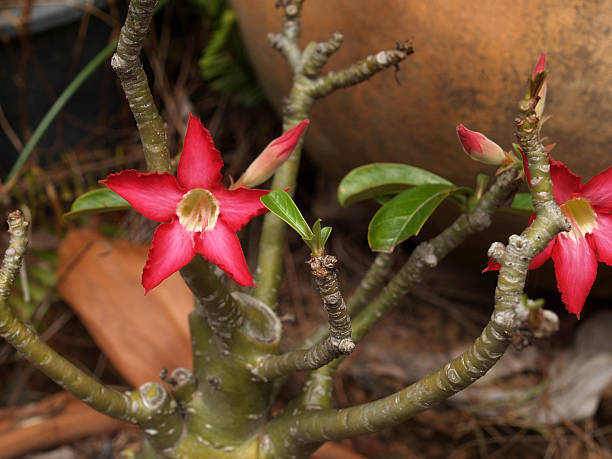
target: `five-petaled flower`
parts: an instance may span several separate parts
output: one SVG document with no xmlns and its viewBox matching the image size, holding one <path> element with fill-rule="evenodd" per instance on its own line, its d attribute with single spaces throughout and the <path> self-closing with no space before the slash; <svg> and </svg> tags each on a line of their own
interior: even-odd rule
<svg viewBox="0 0 612 459">
<path fill-rule="evenodd" d="M 252 276 L 249 270 L 236 232 L 254 217 L 268 211 L 259 199 L 269 191 L 243 188 L 228 190 L 223 187 L 221 171 L 223 163 L 220 153 L 215 147 L 211 136 L 198 119 L 190 115 L 186 136 L 176 176 L 166 173 L 141 173 L 135 170 L 127 170 L 111 175 L 101 182 L 123 197 L 140 213 L 148 218 L 161 223 L 156 229 L 142 277 L 142 284 L 147 292 L 188 263 L 197 253 L 218 266 L 240 285 L 254 285 Z M 299 139 L 299 134 L 288 148 L 292 150 Z"/>
<path fill-rule="evenodd" d="M 565 164 L 550 159 L 550 171 L 555 199 L 572 226 L 571 231 L 559 233 L 540 254 L 533 259 L 530 265 L 530 269 L 538 268 L 551 257 L 553 259 L 558 288 L 562 295 L 562 299 L 568 311 L 579 316 L 596 276 L 598 260 L 612 266 L 612 167 L 605 170 L 583 185 L 580 177 L 571 172 Z M 497 263 L 490 261 L 487 270 L 500 269 Z M 529 224 L 536 218 L 533 216 Z"/>
</svg>

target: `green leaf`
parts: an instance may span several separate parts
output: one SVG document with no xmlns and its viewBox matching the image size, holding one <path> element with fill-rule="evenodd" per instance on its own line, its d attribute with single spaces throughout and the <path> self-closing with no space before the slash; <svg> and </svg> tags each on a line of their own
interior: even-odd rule
<svg viewBox="0 0 612 459">
<path fill-rule="evenodd" d="M 321 231 L 321 220 L 319 217 L 312 226 L 312 232 L 314 236 L 315 239 L 318 238 L 320 239 Z"/>
<path fill-rule="evenodd" d="M 323 227 L 321 230 L 321 243 L 322 247 L 325 247 L 327 241 L 332 231 L 332 228 L 330 227 Z"/>
<path fill-rule="evenodd" d="M 403 164 L 393 163 L 375 163 L 355 168 L 345 176 L 340 183 L 338 190 L 338 201 L 343 206 L 347 206 L 359 201 L 400 192 L 410 187 L 428 184 L 442 184 L 451 186 L 454 184 L 439 176 L 419 168 Z"/>
<path fill-rule="evenodd" d="M 303 217 L 298 208 L 288 193 L 282 190 L 274 190 L 260 198 L 262 203 L 273 213 L 283 220 L 297 232 L 303 239 L 307 241 L 311 240 L 314 236 L 310 228 Z"/>
<path fill-rule="evenodd" d="M 531 194 L 529 193 L 517 193 L 514 197 L 510 207 L 513 210 L 530 215 L 535 214 L 535 209 L 533 208 Z"/>
<path fill-rule="evenodd" d="M 386 194 L 384 195 L 378 196 L 374 198 L 378 204 L 383 205 L 392 199 L 395 195 L 390 194 Z"/>
<path fill-rule="evenodd" d="M 443 200 L 455 192 L 466 193 L 465 188 L 444 184 L 428 184 L 415 187 L 400 193 L 380 208 L 370 222 L 368 232 L 368 241 L 372 250 L 390 252 L 400 243 L 412 236 L 417 235 L 426 221 Z"/>
<path fill-rule="evenodd" d="M 90 191 L 78 197 L 72 204 L 70 212 L 64 214 L 64 219 L 72 219 L 78 216 L 128 209 L 132 208 L 128 202 L 109 188 L 105 188 L 97 189 Z"/>
</svg>

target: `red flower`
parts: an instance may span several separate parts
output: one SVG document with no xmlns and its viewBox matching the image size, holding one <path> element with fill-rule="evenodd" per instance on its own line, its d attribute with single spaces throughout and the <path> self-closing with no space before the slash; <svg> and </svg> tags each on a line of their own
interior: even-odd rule
<svg viewBox="0 0 612 459">
<path fill-rule="evenodd" d="M 571 172 L 565 164 L 550 159 L 550 171 L 555 199 L 572 226 L 572 231 L 559 233 L 549 244 L 544 251 L 537 255 L 530 264 L 530 269 L 536 269 L 552 257 L 554 264 L 558 288 L 562 295 L 562 299 L 568 311 L 579 316 L 596 276 L 598 260 L 612 266 L 612 167 L 605 170 L 583 185 L 580 177 Z M 499 264 L 490 261 L 486 270 L 499 269 Z M 533 215 L 529 224 L 535 219 Z"/>
<path fill-rule="evenodd" d="M 162 223 L 156 229 L 142 277 L 142 284 L 147 292 L 188 263 L 198 253 L 218 266 L 240 285 L 254 285 L 252 276 L 249 270 L 236 232 L 255 216 L 268 211 L 259 199 L 269 191 L 242 188 L 233 190 L 223 188 L 221 170 L 223 163 L 220 153 L 216 150 L 211 136 L 198 119 L 190 115 L 185 141 L 176 176 L 166 173 L 141 173 L 135 170 L 127 170 L 111 175 L 101 182 L 123 197 L 139 212 L 148 218 Z"/>
</svg>

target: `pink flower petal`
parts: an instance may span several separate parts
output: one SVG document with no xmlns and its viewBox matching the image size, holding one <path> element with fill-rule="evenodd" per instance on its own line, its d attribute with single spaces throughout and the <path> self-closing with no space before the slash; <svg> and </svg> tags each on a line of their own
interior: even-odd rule
<svg viewBox="0 0 612 459">
<path fill-rule="evenodd" d="M 521 154 L 523 166 L 523 168 L 525 175 L 527 184 L 530 189 L 531 189 L 531 181 L 530 172 L 528 167 L 528 163 L 527 156 L 520 147 L 518 148 Z"/>
<path fill-rule="evenodd" d="M 220 212 L 219 218 L 234 232 L 239 230 L 249 221 L 256 216 L 266 213 L 269 210 L 261 203 L 260 198 L 269 192 L 268 190 L 249 189 L 241 188 L 234 190 L 228 190 L 221 188 L 212 190 L 215 197 L 219 202 Z"/>
<path fill-rule="evenodd" d="M 530 264 L 529 269 L 536 269 L 543 265 L 551 256 L 552 250 L 556 242 L 556 238 L 553 238 L 549 243 L 545 249 L 537 255 L 534 258 Z M 496 271 L 500 269 L 500 264 L 496 262 L 490 257 L 487 267 L 481 272 Z M 526 227 L 528 227 L 533 223 L 536 218 L 536 215 L 532 215 Z"/>
<path fill-rule="evenodd" d="M 489 258 L 487 265 L 487 267 L 482 270 L 481 273 L 484 273 L 490 271 L 498 271 L 500 268 L 501 267 L 499 263 L 495 261 L 494 260 L 493 258 Z"/>
<path fill-rule="evenodd" d="M 612 166 L 592 178 L 584 187 L 581 193 L 582 196 L 587 198 L 591 204 L 602 209 L 610 211 L 612 210 Z"/>
<path fill-rule="evenodd" d="M 570 233 L 564 232 L 557 236 L 557 242 L 552 251 L 558 288 L 562 295 L 562 299 L 568 311 L 579 316 L 597 273 L 597 259 L 594 251 L 587 240 L 583 237 L 574 237 L 569 235 Z"/>
<path fill-rule="evenodd" d="M 285 159 L 290 156 L 302 135 L 310 123 L 310 119 L 305 119 L 290 129 L 279 137 L 270 142 L 263 151 L 262 154 L 267 151 L 273 152 L 275 157 Z"/>
<path fill-rule="evenodd" d="M 221 221 L 218 221 L 215 227 L 211 230 L 200 233 L 200 237 L 196 237 L 196 251 L 210 261 L 215 264 L 230 276 L 234 280 L 242 286 L 255 286 L 253 279 L 248 267 L 238 238 L 235 232 Z"/>
<path fill-rule="evenodd" d="M 556 236 L 549 243 L 544 250 L 534 257 L 530 264 L 529 269 L 536 269 L 542 266 L 551 256 L 552 250 L 556 242 Z M 531 226 L 536 219 L 536 215 L 532 215 L 529 220 L 527 227 Z"/>
<path fill-rule="evenodd" d="M 151 248 L 149 252 L 148 259 L 143 270 L 142 283 L 147 293 L 172 274 L 184 266 L 192 259 L 195 254 L 194 244 L 193 239 L 195 234 L 184 230 L 178 220 L 173 220 L 172 222 L 159 225 L 154 234 Z"/>
<path fill-rule="evenodd" d="M 543 265 L 551 256 L 552 250 L 555 244 L 556 240 L 554 238 L 540 254 L 536 255 L 530 264 L 529 269 L 536 269 Z M 488 261 L 486 268 L 482 270 L 482 273 L 490 271 L 498 271 L 502 266 L 491 258 Z"/>
<path fill-rule="evenodd" d="M 587 238 L 596 251 L 598 260 L 612 266 L 612 215 L 602 214 L 598 214 L 597 219 L 597 227 L 589 234 L 587 234 Z"/>
<path fill-rule="evenodd" d="M 573 198 L 573 193 L 580 193 L 582 186 L 581 178 L 575 174 L 562 162 L 555 161 L 551 158 L 549 158 L 551 167 L 550 169 L 550 173 L 553 184 L 554 195 L 557 202 L 560 205 Z"/>
<path fill-rule="evenodd" d="M 553 249 L 556 243 L 556 238 L 553 238 L 544 250 L 534 257 L 534 258 L 530 264 L 529 269 L 536 269 L 540 267 L 551 257 Z"/>
<path fill-rule="evenodd" d="M 144 173 L 134 170 L 124 170 L 119 173 L 109 175 L 107 179 L 100 181 L 125 199 L 141 214 L 154 221 L 163 222 L 170 220 L 176 215 L 177 204 L 185 193 L 178 184 L 175 176 L 165 173 Z"/>
<path fill-rule="evenodd" d="M 220 171 L 223 165 L 223 162 L 219 151 L 215 148 L 214 143 L 209 131 L 204 127 L 198 118 L 194 117 L 190 114 L 187 131 L 182 152 L 177 171 L 177 177 L 180 184 L 188 189 L 199 188 L 208 189 L 216 186 L 221 182 L 222 178 Z"/>
</svg>

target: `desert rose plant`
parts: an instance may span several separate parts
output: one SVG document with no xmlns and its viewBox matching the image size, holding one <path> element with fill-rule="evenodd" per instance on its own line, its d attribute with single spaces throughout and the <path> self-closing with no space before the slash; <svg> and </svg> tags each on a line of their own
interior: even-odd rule
<svg viewBox="0 0 612 459">
<path fill-rule="evenodd" d="M 377 256 L 356 289 L 346 301 L 337 277 L 338 259 L 325 248 L 332 231 L 318 220 L 309 226 L 293 201 L 302 145 L 313 103 L 331 92 L 360 83 L 380 71 L 398 65 L 414 51 L 409 43 L 399 42 L 395 48 L 376 53 L 340 71 L 322 73 L 323 66 L 342 44 L 343 36 L 337 32 L 328 40 L 299 48 L 300 15 L 304 0 L 282 0 L 277 3 L 284 13 L 284 33 L 269 35 L 272 46 L 284 55 L 293 72 L 293 86 L 283 106 L 284 135 L 273 141 L 229 188 L 223 186 L 223 159 L 208 131 L 199 119 L 191 115 L 176 174 L 172 170 L 163 121 L 156 109 L 139 56 L 157 0 L 132 0 L 112 63 L 124 89 L 139 130 L 148 171 L 124 170 L 99 179 L 107 188 L 96 194 L 159 222 L 142 276 L 143 295 L 178 270 L 195 297 L 195 307 L 189 318 L 193 356 L 193 369 L 177 368 L 168 375 L 169 390 L 156 381 L 122 392 L 95 380 L 54 351 L 12 313 L 6 302 L 26 248 L 27 222 L 18 210 L 8 216 L 10 240 L 0 272 L 0 335 L 53 380 L 100 413 L 137 425 L 145 435 L 144 456 L 179 458 L 305 458 L 326 441 L 365 434 L 393 426 L 465 389 L 494 366 L 513 342 L 522 347 L 557 330 L 557 316 L 523 294 L 527 273 L 552 257 L 562 299 L 569 312 L 579 315 L 596 275 L 598 261 L 612 264 L 612 168 L 602 172 L 585 185 L 563 164 L 552 160 L 540 137 L 547 84 L 544 53 L 530 78 L 526 96 L 520 101 L 515 126 L 518 143 L 506 151 L 483 134 L 456 126 L 461 146 L 472 159 L 499 168 L 491 186 L 480 180 L 476 190 L 458 186 L 435 174 L 404 164 L 377 163 L 352 170 L 340 183 L 337 196 L 342 206 L 370 198 L 382 203 L 370 222 L 367 239 Z M 468 237 L 488 227 L 495 211 L 512 200 L 523 178 L 530 184 L 530 200 L 514 198 L 514 205 L 534 214 L 525 231 L 491 245 L 488 270 L 498 271 L 491 319 L 469 349 L 431 374 L 385 398 L 342 409 L 334 409 L 333 373 L 369 330 L 434 267 Z M 282 327 L 276 312 L 282 274 L 282 245 L 288 227 L 295 229 L 312 251 L 307 261 L 329 319 L 299 347 L 282 354 L 279 349 Z M 462 208 L 460 216 L 437 236 L 418 244 L 402 267 L 386 282 L 397 246 L 417 233 L 443 200 L 450 199 Z M 269 211 L 263 225 L 255 277 L 249 271 L 237 232 L 252 219 Z M 285 376 L 308 370 L 301 394 L 273 416 L 271 410 Z M 75 202 L 74 211 L 89 211 L 87 194 Z M 255 189 L 274 174 L 270 190 Z M 227 290 L 228 282 L 244 288 Z"/>
</svg>

